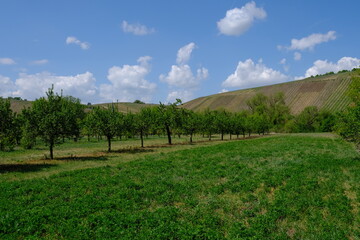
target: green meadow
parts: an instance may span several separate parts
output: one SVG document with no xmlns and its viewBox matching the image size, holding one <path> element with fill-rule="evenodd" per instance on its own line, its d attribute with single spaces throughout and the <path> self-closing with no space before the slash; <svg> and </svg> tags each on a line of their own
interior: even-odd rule
<svg viewBox="0 0 360 240">
<path fill-rule="evenodd" d="M 244 140 L 200 142 L 191 145 L 185 144 L 185 139 L 179 139 L 174 146 L 160 145 L 165 139 L 155 139 L 143 149 L 138 148 L 138 141 L 114 141 L 114 152 L 105 153 L 106 142 L 94 142 L 66 143 L 56 148 L 55 160 L 47 160 L 44 156 L 47 152 L 47 148 L 28 151 L 1 152 L 0 160 L 0 239 L 360 239 L 360 156 L 353 145 L 331 134 L 294 134 L 269 136 Z"/>
</svg>

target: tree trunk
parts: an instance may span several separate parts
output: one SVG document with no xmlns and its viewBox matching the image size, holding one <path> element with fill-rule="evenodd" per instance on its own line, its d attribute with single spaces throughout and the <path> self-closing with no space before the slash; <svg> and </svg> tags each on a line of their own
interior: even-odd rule
<svg viewBox="0 0 360 240">
<path fill-rule="evenodd" d="M 143 130 L 141 130 L 140 133 L 141 143 L 141 147 L 144 148 L 144 144 L 143 135 Z"/>
<path fill-rule="evenodd" d="M 221 132 L 221 140 L 225 139 L 224 138 L 224 134 L 225 133 Z"/>
<path fill-rule="evenodd" d="M 108 144 L 108 152 L 111 152 L 111 137 L 109 136 L 107 136 Z"/>
<path fill-rule="evenodd" d="M 171 139 L 171 134 L 170 129 L 168 125 L 166 125 L 166 129 L 168 140 L 168 144 L 171 145 L 172 144 Z"/>
<path fill-rule="evenodd" d="M 53 159 L 53 153 L 54 141 L 50 141 L 49 149 L 50 151 L 50 159 Z"/>
<path fill-rule="evenodd" d="M 230 140 L 232 140 L 232 134 L 230 132 Z"/>
<path fill-rule="evenodd" d="M 193 141 L 193 133 L 190 133 L 190 143 L 194 142 Z"/>
</svg>

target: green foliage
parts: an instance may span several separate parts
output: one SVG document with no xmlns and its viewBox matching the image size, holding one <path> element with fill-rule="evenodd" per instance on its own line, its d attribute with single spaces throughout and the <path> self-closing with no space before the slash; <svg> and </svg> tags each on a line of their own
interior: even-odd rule
<svg viewBox="0 0 360 240">
<path fill-rule="evenodd" d="M 82 117 L 82 113 L 83 109 L 79 100 L 72 97 L 64 97 L 54 92 L 53 87 L 46 92 L 47 98 L 43 97 L 34 101 L 30 115 L 33 115 L 36 126 L 36 134 L 40 136 L 49 147 L 50 154 L 50 158 L 53 159 L 53 149 L 56 144 L 60 144 L 62 139 L 66 137 L 79 136 L 80 132 L 80 120 Z M 29 127 L 33 126 L 33 120 L 30 120 Z M 26 138 L 25 142 L 29 141 Z M 29 145 L 28 142 L 24 145 Z"/>
<path fill-rule="evenodd" d="M 358 70 L 354 71 L 354 74 L 352 78 L 352 83 L 350 84 L 348 94 L 352 100 L 354 104 L 359 105 L 360 105 L 360 77 L 358 74 L 360 74 L 360 69 L 356 69 Z M 355 74 L 356 72 L 357 74 Z"/>
<path fill-rule="evenodd" d="M 139 104 L 145 104 L 143 101 L 139 100 L 135 100 L 134 103 Z"/>
<path fill-rule="evenodd" d="M 268 97 L 261 93 L 257 93 L 255 96 L 247 101 L 247 104 L 252 114 L 258 113 L 259 114 L 267 114 L 269 111 Z"/>
<path fill-rule="evenodd" d="M 200 131 L 202 124 L 202 119 L 200 115 L 192 111 L 187 109 L 181 108 L 180 111 L 182 122 L 182 129 L 184 133 L 185 134 L 190 135 L 190 139 L 189 140 L 191 144 L 193 141 L 193 136 L 195 133 Z"/>
<path fill-rule="evenodd" d="M 258 134 L 262 134 L 264 135 L 267 131 L 268 133 L 271 126 L 270 121 L 270 120 L 268 116 L 264 114 L 255 113 L 250 116 L 250 117 L 253 127 L 253 131 L 257 132 Z"/>
<path fill-rule="evenodd" d="M 76 98 L 69 96 L 65 96 L 67 97 L 63 97 L 63 101 L 62 110 L 65 116 L 65 124 L 64 135 L 67 136 L 73 136 L 75 141 L 80 137 L 81 130 L 80 125 L 81 127 L 81 123 L 85 117 L 85 111 L 84 113 L 85 106 L 81 104 L 80 100 Z"/>
<path fill-rule="evenodd" d="M 245 138 L 246 130 L 246 120 L 249 114 L 247 111 L 243 111 L 233 114 L 232 115 L 230 121 L 231 126 L 231 130 L 230 128 L 231 133 L 237 135 L 238 138 L 241 133 Z"/>
<path fill-rule="evenodd" d="M 201 116 L 203 125 L 202 127 L 202 131 L 203 133 L 208 135 L 210 141 L 213 133 L 214 134 L 216 131 L 215 124 L 215 112 L 208 109 L 206 109 L 201 113 L 200 118 Z"/>
<path fill-rule="evenodd" d="M 315 132 L 315 131 L 317 128 L 317 120 L 319 113 L 318 108 L 315 106 L 309 106 L 305 108 L 304 109 L 299 115 L 295 117 L 295 122 L 298 128 L 299 132 Z"/>
<path fill-rule="evenodd" d="M 352 79 L 352 84 L 350 85 L 349 94 L 353 102 L 346 110 L 338 115 L 338 120 L 336 126 L 337 131 L 341 136 L 347 140 L 354 142 L 359 146 L 360 144 L 360 77 L 354 75 Z M 354 72 L 360 72 L 357 68 Z"/>
<path fill-rule="evenodd" d="M 286 105 L 285 100 L 285 96 L 283 92 L 279 92 L 269 98 L 269 117 L 272 125 L 277 131 L 281 131 L 285 124 L 291 117 L 290 112 L 290 108 Z"/>
<path fill-rule="evenodd" d="M 16 116 L 12 111 L 10 107 L 10 102 L 9 100 L 5 100 L 0 97 L 0 151 L 11 150 L 13 150 L 14 146 L 15 146 L 16 142 L 17 131 L 19 127 L 16 123 Z"/>
<path fill-rule="evenodd" d="M 139 113 L 135 114 L 134 120 L 133 123 L 133 127 L 136 133 L 140 134 L 141 143 L 141 147 L 144 147 L 144 135 L 148 135 L 153 127 L 153 126 L 156 121 L 156 109 L 154 108 L 142 108 Z"/>
<path fill-rule="evenodd" d="M 177 127 L 181 126 L 181 117 L 179 113 L 178 105 L 181 104 L 181 100 L 177 99 L 174 103 L 166 105 L 162 103 L 161 102 L 157 108 L 157 125 L 162 126 L 166 133 L 168 138 L 168 144 L 172 145 L 172 143 L 171 139 L 172 129 L 176 129 Z"/>
<path fill-rule="evenodd" d="M 8 182 L 3 182 L 0 186 L 0 239 L 201 239 L 356 239 L 360 234 L 359 225 L 360 217 L 355 210 L 358 203 L 355 196 L 359 196 L 360 168 L 359 155 L 351 146 L 340 139 L 323 138 L 310 136 L 287 136 L 256 139 L 245 141 L 237 141 L 205 147 L 201 147 L 164 154 L 148 155 L 137 158 L 130 162 L 122 161 L 122 157 L 118 156 L 119 164 L 113 167 L 105 167 L 71 171 L 45 178 Z"/>
<path fill-rule="evenodd" d="M 216 131 L 217 132 L 221 134 L 221 140 L 225 139 L 224 138 L 224 134 L 229 133 L 230 131 L 231 123 L 230 119 L 231 113 L 225 110 L 226 109 L 221 109 L 223 110 L 214 111 L 214 124 Z"/>
<path fill-rule="evenodd" d="M 107 138 L 108 144 L 108 152 L 112 151 L 111 150 L 111 142 L 114 137 L 118 135 L 122 131 L 124 130 L 123 125 L 124 127 L 124 114 L 120 113 L 114 105 L 110 105 L 106 108 L 95 107 L 86 117 L 84 124 L 88 132 L 90 132 L 94 134 L 98 134 Z"/>
<path fill-rule="evenodd" d="M 325 110 L 321 110 L 319 113 L 317 120 L 318 124 L 318 126 L 316 130 L 318 132 L 331 132 L 335 129 L 333 129 L 336 123 L 336 116 L 330 112 Z"/>
<path fill-rule="evenodd" d="M 286 105 L 284 93 L 279 92 L 275 94 L 268 97 L 261 93 L 256 94 L 255 96 L 247 101 L 247 104 L 253 116 L 252 119 L 255 121 L 251 123 L 252 127 L 251 128 L 255 131 L 259 133 L 263 133 L 268 131 L 272 128 L 276 131 L 282 131 L 283 128 L 287 120 L 290 119 L 290 108 Z"/>
<path fill-rule="evenodd" d="M 22 132 L 21 145 L 26 149 L 31 149 L 35 146 L 36 142 L 36 138 L 38 134 L 37 127 L 37 121 L 36 117 L 34 113 L 31 109 L 23 109 L 21 114 L 20 116 L 22 120 L 22 129 L 21 127 Z"/>
</svg>

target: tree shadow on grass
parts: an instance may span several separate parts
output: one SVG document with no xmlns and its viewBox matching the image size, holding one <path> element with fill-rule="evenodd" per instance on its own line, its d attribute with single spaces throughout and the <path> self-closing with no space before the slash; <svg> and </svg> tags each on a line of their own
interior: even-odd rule
<svg viewBox="0 0 360 240">
<path fill-rule="evenodd" d="M 126 149 L 112 150 L 111 153 L 125 153 L 136 154 L 141 153 L 154 152 L 154 150 L 153 149 L 143 148 L 124 148 Z"/>
<path fill-rule="evenodd" d="M 69 156 L 67 157 L 59 157 L 55 158 L 55 160 L 64 161 L 104 161 L 108 160 L 108 158 L 104 156 Z"/>
<path fill-rule="evenodd" d="M 46 168 L 50 168 L 51 167 L 56 166 L 56 164 L 48 164 L 42 163 L 44 164 L 0 164 L 0 173 L 19 172 L 25 173 L 26 172 L 34 172 L 42 170 Z"/>
</svg>

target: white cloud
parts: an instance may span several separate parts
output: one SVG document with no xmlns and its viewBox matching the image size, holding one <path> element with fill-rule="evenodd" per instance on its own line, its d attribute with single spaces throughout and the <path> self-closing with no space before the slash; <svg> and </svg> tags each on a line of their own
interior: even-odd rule
<svg viewBox="0 0 360 240">
<path fill-rule="evenodd" d="M 13 83 L 9 77 L 7 77 L 0 75 L 0 96 L 7 97 L 12 96 L 12 92 L 14 91 L 15 87 L 14 83 Z"/>
<path fill-rule="evenodd" d="M 284 65 L 285 63 L 286 65 L 286 60 L 287 62 L 286 58 L 282 58 L 284 59 L 281 59 L 280 64 Z"/>
<path fill-rule="evenodd" d="M 281 61 L 279 63 L 282 65 L 285 72 L 288 72 L 290 67 L 288 67 L 290 66 L 285 63 L 287 63 L 287 59 L 285 58 L 281 59 Z"/>
<path fill-rule="evenodd" d="M 79 98 L 84 102 L 92 101 L 96 101 L 97 89 L 95 85 L 96 80 L 91 72 L 87 72 L 73 76 L 59 76 L 46 72 L 42 72 L 35 74 L 29 74 L 23 73 L 19 74 L 19 78 L 16 79 L 14 88 L 16 89 L 12 93 L 13 96 L 19 96 L 23 98 L 33 100 L 37 98 L 45 96 L 45 94 L 52 85 L 54 85 L 54 90 L 59 93 L 63 89 L 63 95 L 70 95 Z"/>
<path fill-rule="evenodd" d="M 176 59 L 177 65 L 172 65 L 171 69 L 167 75 L 162 74 L 158 77 L 161 81 L 167 83 L 171 89 L 168 95 L 167 100 L 174 100 L 179 97 L 182 101 L 186 101 L 190 100 L 195 92 L 199 86 L 201 81 L 208 78 L 208 70 L 205 68 L 197 68 L 195 76 L 191 68 L 187 63 L 190 60 L 192 51 L 194 50 L 196 46 L 195 43 L 191 42 L 178 50 Z"/>
<path fill-rule="evenodd" d="M 48 63 L 49 61 L 46 59 L 43 59 L 39 60 L 35 60 L 29 63 L 32 65 L 44 65 Z"/>
<path fill-rule="evenodd" d="M 70 36 L 66 38 L 66 44 L 74 44 L 79 46 L 84 50 L 86 50 L 90 48 L 90 44 L 86 42 L 82 42 L 75 37 L 71 36 Z"/>
<path fill-rule="evenodd" d="M 193 51 L 196 46 L 195 43 L 192 42 L 179 49 L 177 54 L 177 58 L 176 62 L 179 64 L 186 64 L 189 60 L 191 56 L 192 51 Z"/>
<path fill-rule="evenodd" d="M 229 76 L 222 84 L 223 87 L 238 88 L 247 88 L 278 83 L 287 81 L 290 78 L 278 71 L 272 69 L 265 66 L 261 61 L 256 64 L 250 59 L 245 60 L 247 61 L 242 62 L 240 61 L 234 73 Z"/>
<path fill-rule="evenodd" d="M 110 68 L 107 77 L 111 84 L 102 84 L 100 87 L 100 96 L 106 101 L 133 101 L 137 99 L 147 102 L 151 100 L 153 92 L 156 88 L 156 84 L 150 82 L 145 79 L 146 75 L 150 72 L 150 66 L 149 62 L 152 58 L 148 56 L 138 58 L 138 65 L 123 65 L 122 67 L 116 66 Z"/>
<path fill-rule="evenodd" d="M 169 102 L 171 103 L 176 101 L 176 99 L 181 99 L 182 102 L 186 102 L 191 100 L 192 98 L 193 100 L 194 95 L 193 91 L 185 90 L 175 90 L 177 91 L 173 91 L 169 92 L 169 93 L 167 97 L 167 102 Z"/>
<path fill-rule="evenodd" d="M 336 39 L 336 32 L 334 31 L 329 31 L 329 32 L 325 34 L 315 33 L 317 34 L 312 34 L 306 37 L 299 39 L 292 39 L 291 41 L 291 45 L 290 47 L 278 46 L 278 49 L 287 48 L 285 49 L 292 50 L 307 50 L 305 49 L 313 50 L 316 45 Z"/>
<path fill-rule="evenodd" d="M 130 24 L 126 21 L 123 21 L 121 26 L 123 31 L 126 33 L 132 33 L 132 34 L 140 36 L 145 35 L 151 34 L 155 32 L 155 29 L 146 27 L 145 25 L 137 24 Z"/>
<path fill-rule="evenodd" d="M 256 7 L 256 3 L 252 1 L 247 4 L 241 8 L 235 8 L 227 11 L 225 17 L 219 21 L 217 23 L 218 28 L 221 33 L 225 35 L 241 35 L 250 28 L 255 19 L 264 19 L 267 15 L 264 9 Z"/>
<path fill-rule="evenodd" d="M 170 72 L 165 76 L 163 75 L 160 76 L 160 80 L 167 83 L 171 86 L 174 87 L 185 88 L 189 89 L 198 87 L 200 81 L 206 79 L 208 76 L 208 69 L 204 68 L 197 69 L 197 74 L 198 75 L 194 76 L 191 69 L 189 65 L 172 65 Z"/>
<path fill-rule="evenodd" d="M 17 63 L 12 59 L 10 58 L 0 58 L 0 64 L 3 65 L 12 65 Z"/>
<path fill-rule="evenodd" d="M 302 56 L 303 55 L 299 52 L 295 52 L 294 55 L 294 60 L 298 61 L 301 60 Z"/>
<path fill-rule="evenodd" d="M 219 93 L 225 93 L 230 91 L 226 89 L 222 89 Z"/>
<path fill-rule="evenodd" d="M 353 70 L 351 69 L 360 67 L 360 59 L 351 57 L 342 57 L 341 59 L 336 62 L 338 63 L 329 62 L 326 60 L 319 60 L 315 61 L 313 66 L 306 70 L 305 77 L 298 77 L 301 78 L 305 78 L 318 75 L 319 74 L 323 74 L 329 72 L 335 72 L 335 73 L 342 70 Z"/>
</svg>

